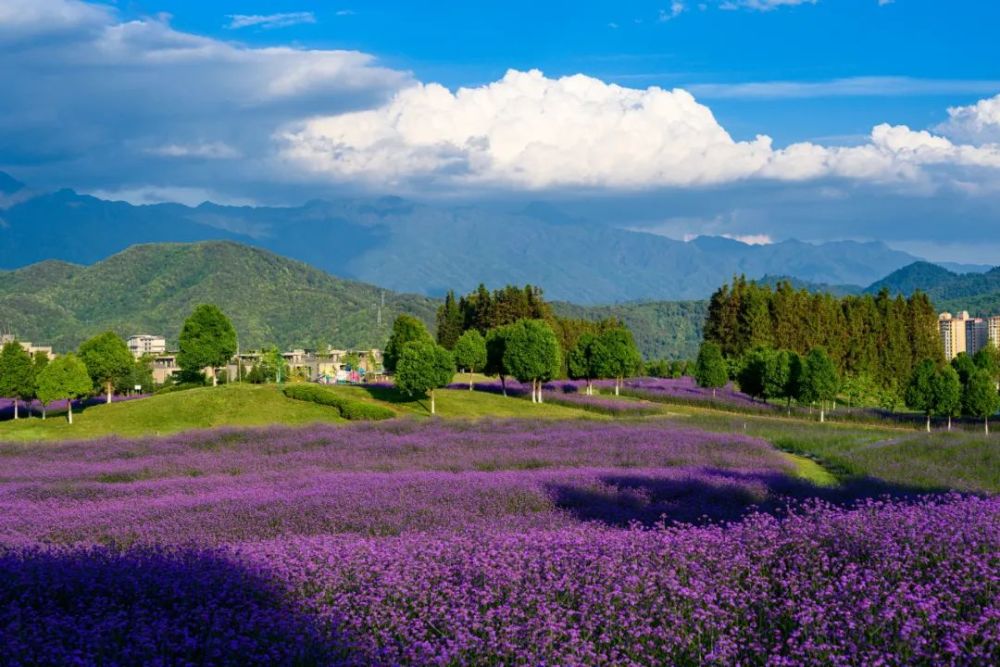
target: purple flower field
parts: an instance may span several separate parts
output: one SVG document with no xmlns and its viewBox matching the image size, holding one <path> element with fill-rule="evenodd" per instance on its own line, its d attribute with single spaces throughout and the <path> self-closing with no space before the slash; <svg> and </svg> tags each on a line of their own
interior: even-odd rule
<svg viewBox="0 0 1000 667">
<path fill-rule="evenodd" d="M 762 403 L 743 393 L 736 390 L 731 383 L 724 388 L 718 389 L 714 396 L 711 389 L 706 389 L 698 386 L 693 378 L 688 377 L 680 378 L 639 378 L 627 379 L 624 383 L 624 388 L 628 390 L 630 394 L 655 400 L 659 397 L 682 401 L 707 402 L 711 401 L 737 407 L 761 409 L 773 409 L 774 406 Z"/>
<path fill-rule="evenodd" d="M 787 460 L 762 440 L 739 435 L 710 433 L 660 422 L 396 421 L 346 426 L 201 431 L 166 438 L 0 446 L 0 664 L 597 665 L 708 664 L 988 664 L 1000 656 L 1000 499 L 954 496 L 850 501 L 888 488 L 820 490 L 792 478 Z"/>
</svg>

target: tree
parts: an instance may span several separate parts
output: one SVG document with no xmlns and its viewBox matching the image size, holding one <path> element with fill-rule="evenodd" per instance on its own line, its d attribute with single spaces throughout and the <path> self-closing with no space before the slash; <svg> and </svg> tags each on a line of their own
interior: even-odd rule
<svg viewBox="0 0 1000 667">
<path fill-rule="evenodd" d="M 444 304 L 438 308 L 436 319 L 437 343 L 452 351 L 463 332 L 464 316 L 457 302 L 453 291 L 449 291 L 446 296 Z"/>
<path fill-rule="evenodd" d="M 435 399 L 435 389 L 449 384 L 454 377 L 455 363 L 452 353 L 431 341 L 411 341 L 403 346 L 397 364 L 395 378 L 396 386 L 406 394 L 429 394 L 431 415 L 436 414 Z"/>
<path fill-rule="evenodd" d="M 217 385 L 218 369 L 228 364 L 237 351 L 237 334 L 230 321 L 217 306 L 210 304 L 198 305 L 184 323 L 179 338 L 179 351 L 177 362 L 185 374 L 196 374 L 206 367 L 213 370 L 213 386 Z"/>
<path fill-rule="evenodd" d="M 510 373 L 504 363 L 507 342 L 510 332 L 510 326 L 502 326 L 488 331 L 485 340 L 487 352 L 487 360 L 484 369 L 486 375 L 500 377 L 503 395 L 507 396 L 505 380 Z"/>
<path fill-rule="evenodd" d="M 698 386 L 712 389 L 713 397 L 716 396 L 717 389 L 725 386 L 728 381 L 728 369 L 719 345 L 713 342 L 702 342 L 695 365 L 694 375 Z"/>
<path fill-rule="evenodd" d="M 455 343 L 454 348 L 455 361 L 458 366 L 470 374 L 469 383 L 469 390 L 473 389 L 473 374 L 484 369 L 487 362 L 487 350 L 485 338 L 475 329 L 470 329 L 462 334 Z"/>
<path fill-rule="evenodd" d="M 825 411 L 826 403 L 835 399 L 839 385 L 839 379 L 837 370 L 825 349 L 820 346 L 810 351 L 806 357 L 803 366 L 801 391 L 803 400 L 810 403 L 818 403 L 820 410 L 820 422 L 825 422 Z"/>
<path fill-rule="evenodd" d="M 742 365 L 737 375 L 737 379 L 741 391 L 753 397 L 767 399 L 767 372 L 769 360 L 773 355 L 771 351 L 761 348 L 756 348 L 745 355 Z"/>
<path fill-rule="evenodd" d="M 79 357 L 85 364 L 95 387 L 105 390 L 107 404 L 111 402 L 115 384 L 130 373 L 135 359 L 124 342 L 118 335 L 111 331 L 107 331 L 92 338 L 80 345 L 79 352 Z"/>
<path fill-rule="evenodd" d="M 403 348 L 408 342 L 426 342 L 433 343 L 433 339 L 422 321 L 410 315 L 402 314 L 395 319 L 390 336 L 383 354 L 383 363 L 385 370 L 391 373 L 395 372 L 397 363 Z"/>
<path fill-rule="evenodd" d="M 629 329 L 619 326 L 601 333 L 597 338 L 597 343 L 593 350 L 593 357 L 598 376 L 615 378 L 615 395 L 619 395 L 624 378 L 635 373 L 641 367 L 642 358 Z"/>
<path fill-rule="evenodd" d="M 998 394 L 994 380 L 986 370 L 977 369 L 969 378 L 965 386 L 962 398 L 962 409 L 964 414 L 984 419 L 984 432 L 989 435 L 988 421 L 990 416 L 996 413 L 1000 405 L 1000 394 Z"/>
<path fill-rule="evenodd" d="M 561 350 L 555 334 L 549 325 L 541 320 L 521 320 L 510 326 L 507 336 L 503 360 L 504 367 L 520 382 L 532 382 L 532 403 L 542 403 L 541 384 L 559 373 L 561 365 Z"/>
<path fill-rule="evenodd" d="M 115 387 L 118 392 L 122 394 L 134 391 L 136 387 L 140 387 L 139 392 L 150 392 L 153 388 L 152 357 L 148 356 L 135 360 L 129 373 L 118 380 Z"/>
<path fill-rule="evenodd" d="M 952 417 L 960 413 L 962 401 L 962 386 L 957 371 L 949 365 L 941 368 L 935 376 L 934 389 L 934 410 L 937 415 L 947 417 L 948 430 L 950 431 L 952 426 Z"/>
<path fill-rule="evenodd" d="M 967 383 L 970 377 L 976 370 L 976 365 L 968 355 L 964 352 L 959 352 L 951 361 L 951 365 L 958 373 L 960 381 L 963 386 Z"/>
<path fill-rule="evenodd" d="M 926 417 L 926 431 L 931 432 L 931 416 L 935 408 L 935 389 L 937 382 L 937 373 L 933 361 L 925 359 L 914 368 L 904 393 L 904 400 L 907 406 L 913 409 L 918 410 Z"/>
<path fill-rule="evenodd" d="M 57 358 L 47 365 L 38 378 L 38 397 L 43 406 L 47 406 L 55 400 L 67 400 L 67 416 L 69 424 L 73 424 L 72 400 L 88 395 L 92 390 L 92 380 L 85 364 L 77 357 L 70 353 Z M 43 408 L 43 419 L 45 413 Z"/>
<path fill-rule="evenodd" d="M 593 395 L 593 379 L 599 376 L 595 357 L 600 357 L 600 352 L 596 349 L 602 344 L 598 337 L 588 332 L 580 336 L 575 347 L 567 355 L 567 368 L 570 379 L 587 380 L 586 395 Z"/>
<path fill-rule="evenodd" d="M 790 398 L 791 358 L 792 353 L 787 350 L 776 350 L 767 355 L 764 376 L 764 399 L 775 398 Z"/>
<path fill-rule="evenodd" d="M 19 419 L 18 399 L 27 401 L 34 397 L 35 391 L 35 379 L 32 358 L 24 348 L 16 341 L 8 341 L 0 351 L 0 396 L 11 398 L 14 404 L 14 418 Z"/>
<path fill-rule="evenodd" d="M 261 351 L 260 362 L 261 374 L 265 383 L 273 378 L 277 384 L 281 384 L 283 380 L 289 378 L 289 366 L 287 361 L 275 345 Z"/>
<path fill-rule="evenodd" d="M 986 345 L 977 352 L 972 358 L 973 363 L 977 368 L 987 371 L 996 382 L 1000 377 L 1000 352 L 994 344 L 993 341 L 989 341 Z"/>
</svg>

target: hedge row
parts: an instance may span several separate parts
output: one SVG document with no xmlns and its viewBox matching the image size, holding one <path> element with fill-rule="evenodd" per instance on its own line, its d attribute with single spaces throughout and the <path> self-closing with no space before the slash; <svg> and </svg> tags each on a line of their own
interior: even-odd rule
<svg viewBox="0 0 1000 667">
<path fill-rule="evenodd" d="M 376 421 L 394 418 L 397 413 L 386 407 L 354 400 L 337 395 L 321 386 L 308 384 L 294 384 L 283 387 L 283 393 L 290 398 L 335 407 L 343 418 L 349 420 L 371 420 Z"/>
</svg>

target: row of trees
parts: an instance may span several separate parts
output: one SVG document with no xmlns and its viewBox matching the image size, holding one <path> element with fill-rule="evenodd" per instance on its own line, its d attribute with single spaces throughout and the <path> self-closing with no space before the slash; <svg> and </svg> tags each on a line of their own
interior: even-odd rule
<svg viewBox="0 0 1000 667">
<path fill-rule="evenodd" d="M 758 348 L 746 354 L 737 373 L 737 380 L 742 391 L 756 398 L 785 400 L 789 408 L 793 400 L 799 403 L 819 406 L 820 422 L 825 420 L 826 407 L 836 400 L 841 385 L 838 370 L 825 348 L 817 347 L 809 351 L 804 357 L 792 350 L 775 350 L 768 348 Z M 701 387 L 713 388 L 713 394 L 729 382 L 729 367 L 718 344 L 706 341 L 701 347 L 694 369 L 695 379 Z"/>
<path fill-rule="evenodd" d="M 927 359 L 915 368 L 905 390 L 905 401 L 907 406 L 924 414 L 926 418 L 926 428 L 929 433 L 931 416 L 947 417 L 949 431 L 952 417 L 960 415 L 982 419 L 985 433 L 989 434 L 989 418 L 1000 409 L 1000 394 L 997 389 L 1000 378 L 1000 354 L 991 342 L 971 358 L 963 352 L 956 356 L 950 364 L 938 366 Z"/>
<path fill-rule="evenodd" d="M 467 329 L 458 336 L 450 350 L 433 340 L 421 320 L 403 314 L 393 323 L 393 330 L 384 352 L 384 364 L 387 371 L 394 374 L 396 385 L 406 393 L 430 393 L 432 413 L 434 409 L 434 389 L 450 383 L 457 368 L 469 373 L 481 372 L 499 378 L 505 395 L 507 378 L 511 377 L 531 386 L 532 402 L 543 402 L 542 384 L 562 375 L 564 353 L 556 332 L 546 320 L 525 318 L 488 329 L 484 335 L 476 328 Z M 629 331 L 619 325 L 599 333 L 584 332 L 569 352 L 567 362 L 570 378 L 587 380 L 588 393 L 592 393 L 592 380 L 602 378 L 616 378 L 616 392 L 624 378 L 641 368 L 641 357 Z M 474 385 L 470 378 L 470 391 Z"/>
<path fill-rule="evenodd" d="M 944 363 L 937 327 L 936 311 L 927 296 L 918 292 L 908 298 L 890 296 L 886 289 L 875 295 L 836 297 L 829 294 L 812 294 L 805 290 L 796 290 L 787 282 L 781 282 L 774 288 L 748 281 L 741 277 L 718 290 L 711 296 L 703 339 L 718 345 L 724 357 L 735 361 L 757 348 L 784 349 L 804 355 L 814 348 L 824 348 L 842 376 L 869 377 L 880 387 L 905 387 L 915 367 L 927 358 L 938 365 Z"/>
<path fill-rule="evenodd" d="M 136 360 L 123 339 L 111 330 L 94 336 L 80 345 L 76 353 L 61 355 L 52 361 L 44 354 L 31 355 L 16 341 L 7 342 L 0 352 L 0 395 L 14 399 L 14 419 L 20 418 L 19 401 L 28 402 L 37 399 L 42 405 L 44 419 L 46 406 L 56 401 L 65 400 L 69 403 L 68 418 L 72 424 L 72 401 L 98 393 L 104 394 L 106 402 L 110 403 L 115 392 L 129 391 L 138 385 L 148 390 L 153 385 L 149 358 Z M 200 376 L 205 368 L 217 369 L 228 364 L 236 350 L 236 333 L 229 320 L 215 305 L 198 305 L 184 323 L 179 340 L 178 363 L 186 377 Z M 213 382 L 219 373 L 213 372 Z"/>
</svg>

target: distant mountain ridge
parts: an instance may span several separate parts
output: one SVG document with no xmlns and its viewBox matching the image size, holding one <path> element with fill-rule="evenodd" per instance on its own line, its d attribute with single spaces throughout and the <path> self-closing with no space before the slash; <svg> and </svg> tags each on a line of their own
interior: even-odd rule
<svg viewBox="0 0 1000 667">
<path fill-rule="evenodd" d="M 393 197 L 312 201 L 297 207 L 234 207 L 207 203 L 193 208 L 174 203 L 142 206 L 103 200 L 68 190 L 46 193 L 30 192 L 11 177 L 0 177 L 0 188 L 11 192 L 0 196 L 0 268 L 15 268 L 51 258 L 89 265 L 138 243 L 230 240 L 262 247 L 337 275 L 397 290 L 440 296 L 446 290 L 470 291 L 483 281 L 490 287 L 530 283 L 544 286 L 549 298 L 583 304 L 615 303 L 639 300 L 686 300 L 707 298 L 722 281 L 739 273 L 754 278 L 784 274 L 809 284 L 865 285 L 915 261 L 915 257 L 874 242 L 841 241 L 816 245 L 793 240 L 754 246 L 721 237 L 700 237 L 688 242 L 572 218 L 549 204 L 531 204 L 513 212 L 492 208 L 424 204 Z"/>
</svg>

